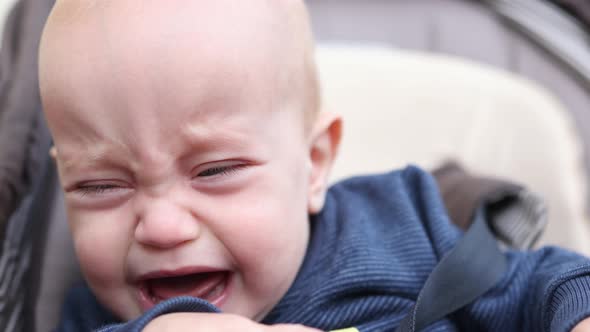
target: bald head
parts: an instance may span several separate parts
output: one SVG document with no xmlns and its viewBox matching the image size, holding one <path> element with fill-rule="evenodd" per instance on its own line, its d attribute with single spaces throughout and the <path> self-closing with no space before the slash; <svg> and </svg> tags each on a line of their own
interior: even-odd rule
<svg viewBox="0 0 590 332">
<path fill-rule="evenodd" d="M 226 312 L 261 321 L 289 290 L 304 259 L 309 239 L 309 216 L 322 210 L 330 168 L 337 152 L 340 135 L 340 119 L 326 112 L 315 118 L 318 102 L 310 27 L 303 0 L 58 0 L 49 18 L 40 47 L 40 85 L 44 111 L 54 139 L 57 166 L 67 208 L 70 228 L 83 274 L 99 301 L 124 321 L 135 318 L 157 302 L 181 293 L 199 294 Z M 194 271 L 195 266 L 211 268 L 212 272 L 182 276 L 184 287 L 173 286 L 170 278 L 145 278 L 155 271 Z M 263 259 L 267 252 L 273 252 L 273 260 Z"/>
<path fill-rule="evenodd" d="M 189 103 L 210 90 L 208 85 L 215 85 L 218 91 L 230 89 L 247 94 L 254 94 L 246 88 L 251 84 L 265 82 L 254 95 L 264 103 L 272 103 L 275 109 L 287 105 L 301 109 L 308 124 L 318 108 L 318 95 L 313 58 L 312 39 L 305 6 L 300 0 L 224 0 L 208 1 L 104 0 L 58 0 L 47 22 L 40 50 L 40 86 L 44 107 L 53 132 L 57 128 L 53 120 L 75 117 L 78 112 L 92 108 L 93 116 L 104 115 L 103 109 L 141 109 L 147 118 L 150 112 L 159 112 L 173 105 L 180 108 L 195 106 Z M 103 107 L 88 106 L 90 102 Z"/>
</svg>

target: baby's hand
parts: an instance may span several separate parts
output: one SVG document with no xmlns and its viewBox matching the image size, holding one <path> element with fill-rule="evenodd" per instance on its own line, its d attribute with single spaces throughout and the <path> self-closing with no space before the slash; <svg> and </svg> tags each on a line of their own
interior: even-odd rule
<svg viewBox="0 0 590 332">
<path fill-rule="evenodd" d="M 257 323 L 251 320 L 241 316 L 229 314 L 195 313 L 174 313 L 161 316 L 155 319 L 146 326 L 143 332 L 190 332 L 195 331 L 197 327 L 199 332 L 297 332 L 320 332 L 318 330 L 298 325 L 289 325 L 285 324 L 269 326 Z"/>
<path fill-rule="evenodd" d="M 590 318 L 587 318 L 585 319 L 577 325 L 576 325 L 572 331 L 573 332 L 590 332 Z"/>
</svg>

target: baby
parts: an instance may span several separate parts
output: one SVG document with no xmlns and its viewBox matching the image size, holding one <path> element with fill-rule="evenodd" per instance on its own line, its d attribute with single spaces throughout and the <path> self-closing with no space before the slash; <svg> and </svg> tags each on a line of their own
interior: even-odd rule
<svg viewBox="0 0 590 332">
<path fill-rule="evenodd" d="M 68 299 L 59 331 L 90 330 L 113 322 L 107 330 L 182 331 L 289 331 L 334 330 L 353 326 L 361 332 L 394 330 L 416 299 L 421 286 L 442 255 L 462 236 L 450 224 L 430 176 L 415 168 L 343 182 L 327 192 L 327 178 L 338 149 L 341 132 L 340 117 L 320 111 L 311 33 L 304 4 L 299 0 L 196 0 L 192 1 L 122 0 L 57 0 L 44 32 L 40 53 L 40 85 L 44 109 L 54 139 L 56 159 L 77 255 L 90 290 L 78 290 Z M 439 330 L 550 331 L 590 331 L 584 318 L 590 316 L 590 262 L 585 258 L 554 248 L 532 253 L 508 252 L 509 272 L 498 285 L 475 303 L 432 326 Z"/>
</svg>

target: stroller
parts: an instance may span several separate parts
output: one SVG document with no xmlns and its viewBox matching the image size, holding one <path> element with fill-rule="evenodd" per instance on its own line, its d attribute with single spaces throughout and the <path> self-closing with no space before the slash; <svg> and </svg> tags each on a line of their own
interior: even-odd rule
<svg viewBox="0 0 590 332">
<path fill-rule="evenodd" d="M 358 157 L 359 151 L 344 151 L 334 178 L 357 172 L 400 166 L 409 161 L 416 161 L 431 169 L 450 157 L 487 176 L 499 176 L 525 182 L 534 192 L 541 191 L 551 208 L 548 218 L 564 223 L 556 226 L 548 222 L 548 233 L 552 233 L 552 227 L 571 229 L 566 237 L 552 241 L 564 245 L 589 243 L 584 236 L 587 225 L 586 189 L 590 172 L 590 123 L 586 112 L 590 102 L 590 45 L 588 41 L 588 6 L 570 1 L 487 0 L 483 1 L 455 0 L 420 1 L 354 0 L 308 0 L 316 37 L 321 44 L 329 45 L 318 50 L 318 61 L 327 101 L 338 100 L 331 106 L 344 107 L 346 93 L 330 91 L 331 84 L 354 81 L 362 87 L 374 87 L 360 77 L 376 70 L 360 65 L 367 60 L 398 63 L 389 70 L 398 74 L 409 63 L 414 70 L 428 61 L 427 81 L 445 81 L 449 72 L 477 72 L 470 84 L 475 86 L 496 75 L 490 67 L 498 68 L 507 85 L 519 92 L 526 90 L 538 103 L 526 104 L 528 108 L 538 108 L 541 130 L 530 127 L 518 127 L 519 132 L 549 136 L 561 149 L 546 151 L 538 157 L 554 160 L 551 171 L 547 171 L 548 165 L 539 165 L 536 175 L 529 166 L 539 163 L 531 154 L 513 168 L 507 168 L 496 160 L 483 159 L 476 152 L 467 157 L 450 152 L 456 140 L 441 148 L 427 143 L 422 155 L 391 146 L 391 151 L 401 151 L 397 157 L 380 162 L 378 168 L 368 164 L 355 164 L 355 160 L 373 160 L 379 156 Z M 52 5 L 52 0 L 14 0 L 14 5 L 6 19 L 0 61 L 0 242 L 0 331 L 49 331 L 59 318 L 59 309 L 67 288 L 81 278 L 71 246 L 55 166 L 49 155 L 51 138 L 42 116 L 37 85 L 37 50 L 41 30 Z M 507 245 L 526 249 L 533 245 L 545 224 L 540 220 L 545 213 L 531 196 L 518 192 L 519 201 L 534 208 L 534 223 L 528 226 L 524 235 L 507 224 L 502 241 Z M 435 86 L 427 87 L 409 84 L 415 76 L 410 72 L 405 80 L 384 95 L 411 94 L 412 100 L 404 105 L 419 108 L 427 104 L 446 110 L 464 106 L 454 103 L 445 105 L 442 99 L 434 99 L 436 103 L 425 103 Z M 450 214 L 458 224 L 470 215 L 469 204 L 454 206 L 445 198 Z M 439 182 L 444 197 L 450 173 L 448 166 L 439 169 Z M 560 182 L 559 188 L 538 173 L 549 172 Z M 367 130 L 360 121 L 351 121 L 351 132 Z M 353 76 L 339 76 L 351 64 L 358 69 Z M 416 113 L 409 112 L 397 117 L 411 122 Z M 541 115 L 545 107 L 558 110 L 546 117 Z M 350 135 L 351 146 L 363 137 Z M 546 183 L 547 192 L 534 185 L 538 182 Z M 512 72 L 528 79 L 516 78 L 504 72 Z M 474 177 L 465 177 L 463 183 L 473 183 Z M 465 120 L 465 113 L 456 113 L 455 117 Z M 568 236 L 583 236 L 572 242 Z M 449 126 L 457 129 L 457 118 Z M 439 71 L 443 63 L 449 71 Z M 494 185 L 505 183 L 494 179 Z M 587 253 L 585 247 L 574 247 Z M 520 103 L 510 109 L 519 110 Z M 449 196 L 458 191 L 448 190 Z M 387 80 L 380 85 L 393 84 Z"/>
</svg>

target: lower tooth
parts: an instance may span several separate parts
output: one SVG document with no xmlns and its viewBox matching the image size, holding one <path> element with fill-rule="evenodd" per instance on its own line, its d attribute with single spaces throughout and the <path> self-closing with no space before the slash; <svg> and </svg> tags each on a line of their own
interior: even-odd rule
<svg viewBox="0 0 590 332">
<path fill-rule="evenodd" d="M 206 299 L 210 299 L 216 297 L 220 295 L 224 288 L 224 284 L 222 283 L 219 284 L 205 296 Z"/>
</svg>

